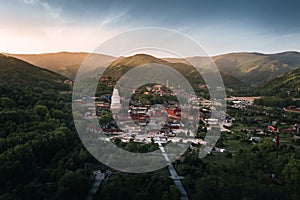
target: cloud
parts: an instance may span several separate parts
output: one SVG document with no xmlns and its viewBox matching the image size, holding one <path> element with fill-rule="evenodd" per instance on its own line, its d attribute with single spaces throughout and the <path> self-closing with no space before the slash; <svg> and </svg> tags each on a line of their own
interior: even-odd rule
<svg viewBox="0 0 300 200">
<path fill-rule="evenodd" d="M 111 37 L 111 32 L 115 33 L 142 27 L 163 27 L 175 29 L 189 35 L 206 48 L 209 54 L 217 54 L 235 51 L 266 51 L 299 50 L 300 23 L 299 19 L 300 13 L 297 9 L 300 5 L 295 0 L 292 4 L 279 1 L 262 2 L 258 0 L 243 2 L 230 0 L 225 2 L 218 2 L 218 7 L 215 0 L 210 1 L 194 0 L 187 3 L 180 1 L 175 3 L 163 2 L 157 0 L 147 1 L 131 0 L 133 1 L 93 0 L 84 1 L 80 0 L 12 0 L 2 2 L 3 4 L 0 8 L 0 48 L 17 51 L 45 51 L 67 49 L 80 51 L 92 48 L 96 41 L 102 41 Z M 87 44 L 77 44 L 79 40 L 88 41 Z M 45 47 L 37 44 L 46 43 Z M 37 47 L 31 44 L 39 45 Z"/>
<path fill-rule="evenodd" d="M 125 18 L 128 12 L 128 10 L 124 10 L 120 11 L 116 12 L 117 11 L 112 12 L 100 22 L 100 25 L 101 27 L 115 24 L 119 22 L 124 19 L 124 16 Z"/>
<path fill-rule="evenodd" d="M 61 9 L 59 8 L 54 8 L 50 6 L 47 2 L 40 2 L 40 4 L 50 15 L 51 16 L 56 19 L 58 19 L 62 20 L 60 13 L 61 13 Z"/>
<path fill-rule="evenodd" d="M 40 1 L 38 0 L 22 0 L 25 4 L 34 5 L 38 2 Z"/>
<path fill-rule="evenodd" d="M 55 19 L 60 20 L 61 22 L 63 21 L 61 15 L 61 8 L 57 8 L 50 6 L 48 2 L 41 0 L 20 0 L 24 3 L 33 7 L 36 7 L 44 9 L 48 15 Z"/>
</svg>

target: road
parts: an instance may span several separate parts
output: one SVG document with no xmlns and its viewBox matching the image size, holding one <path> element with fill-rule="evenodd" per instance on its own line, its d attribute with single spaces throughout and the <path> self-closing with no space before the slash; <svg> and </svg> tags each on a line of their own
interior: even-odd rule
<svg viewBox="0 0 300 200">
<path fill-rule="evenodd" d="M 161 151 L 164 158 L 168 164 L 168 169 L 171 176 L 169 177 L 172 178 L 176 187 L 177 187 L 181 194 L 181 200 L 187 200 L 189 199 L 184 187 L 182 184 L 181 179 L 183 179 L 183 177 L 179 176 L 178 175 L 175 168 L 174 167 L 170 162 L 170 161 L 166 152 L 163 146 L 160 141 L 157 141 L 158 146 Z"/>
<path fill-rule="evenodd" d="M 8 192 L 7 194 L 2 195 L 1 194 L 0 199 L 4 199 L 3 200 L 8 198 L 9 196 Z"/>
<path fill-rule="evenodd" d="M 95 173 L 95 179 L 90 190 L 88 195 L 86 199 L 87 200 L 91 200 L 93 199 L 93 195 L 95 195 L 100 185 L 105 178 L 105 173 L 101 173 L 101 171 L 99 170 L 93 173 Z"/>
</svg>

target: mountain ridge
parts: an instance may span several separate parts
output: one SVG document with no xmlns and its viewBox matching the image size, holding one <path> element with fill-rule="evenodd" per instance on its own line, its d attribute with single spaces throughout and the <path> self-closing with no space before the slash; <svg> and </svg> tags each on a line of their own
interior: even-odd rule
<svg viewBox="0 0 300 200">
<path fill-rule="evenodd" d="M 122 75 L 132 68 L 142 64 L 155 63 L 165 65 L 170 67 L 176 70 L 182 74 L 184 76 L 193 84 L 206 84 L 201 76 L 207 74 L 207 72 L 204 72 L 200 74 L 197 69 L 196 69 L 191 65 L 189 65 L 185 63 L 177 63 L 179 62 L 174 63 L 166 61 L 166 60 L 149 55 L 145 54 L 136 54 L 136 55 L 117 59 L 110 64 L 104 74 L 108 76 L 114 77 L 116 79 L 120 78 Z M 220 72 L 220 73 L 223 78 L 224 83 L 226 87 L 230 88 L 235 86 L 236 85 L 245 84 L 239 80 L 224 72 Z"/>
<path fill-rule="evenodd" d="M 106 63 L 111 61 L 115 57 L 102 54 L 92 54 L 84 52 L 58 52 L 56 53 L 33 54 L 12 54 L 4 53 L 4 55 L 7 55 L 11 57 L 14 57 L 39 67 L 51 70 L 52 71 L 56 72 L 65 76 L 66 76 L 72 80 L 74 80 L 76 76 L 76 74 L 79 68 L 86 58 L 90 55 L 97 57 L 97 60 L 99 65 L 103 65 Z"/>
<path fill-rule="evenodd" d="M 48 69 L 44 69 L 13 57 L 8 56 L 0 53 L 0 84 L 4 85 L 8 85 L 10 87 L 25 87 L 25 86 L 29 87 L 34 86 L 39 87 L 42 85 L 44 89 L 52 89 L 58 92 L 60 91 L 69 90 L 73 82 L 68 78 L 58 73 L 52 71 Z"/>
<path fill-rule="evenodd" d="M 168 63 L 189 65 L 192 63 L 196 65 L 198 64 L 202 66 L 202 70 L 206 72 L 210 70 L 210 60 L 213 60 L 221 73 L 231 76 L 243 83 L 247 85 L 258 85 L 264 82 L 291 71 L 300 67 L 300 53 L 296 51 L 286 51 L 277 53 L 267 54 L 256 52 L 237 52 L 218 55 L 211 57 L 196 56 L 184 58 L 161 58 L 151 57 L 144 58 L 142 57 L 148 54 L 136 54 L 141 58 L 145 60 L 141 61 L 134 61 L 133 65 L 139 63 L 141 64 L 149 62 L 149 58 L 153 60 L 158 59 L 167 61 Z M 7 54 L 29 62 L 41 67 L 46 68 L 64 75 L 74 80 L 78 69 L 84 60 L 89 54 L 85 52 L 61 52 L 57 53 L 35 54 Z M 128 57 L 123 57 L 117 58 L 107 55 L 99 54 L 100 58 L 96 60 L 103 66 L 108 63 L 112 64 Z M 52 62 L 51 60 L 58 57 L 65 57 L 60 59 L 59 62 L 56 60 Z M 67 56 L 71 57 L 69 60 Z"/>
<path fill-rule="evenodd" d="M 266 96 L 275 96 L 285 98 L 292 96 L 291 97 L 299 98 L 300 96 L 300 68 L 299 68 L 292 71 L 279 76 L 273 79 L 263 83 L 256 88 L 262 94 Z"/>
</svg>

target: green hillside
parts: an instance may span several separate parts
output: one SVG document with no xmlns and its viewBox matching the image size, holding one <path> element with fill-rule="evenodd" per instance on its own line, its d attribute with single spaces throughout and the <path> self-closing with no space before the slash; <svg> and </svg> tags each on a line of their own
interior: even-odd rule
<svg viewBox="0 0 300 200">
<path fill-rule="evenodd" d="M 291 72 L 289 72 L 273 79 L 262 84 L 257 87 L 257 91 L 258 89 L 262 95 L 269 96 L 288 97 L 288 96 L 300 98 L 300 68 L 295 70 Z"/>
<path fill-rule="evenodd" d="M 51 70 L 52 71 L 59 73 L 67 77 L 72 80 L 74 80 L 76 76 L 76 74 L 79 68 L 89 54 L 89 53 L 80 52 L 76 53 L 66 52 L 61 52 L 57 53 L 34 54 L 6 54 L 8 55 L 27 62 L 39 67 Z M 114 57 L 100 54 L 92 54 L 96 59 L 97 57 L 97 62 L 95 66 L 103 65 L 111 61 Z"/>
<path fill-rule="evenodd" d="M 55 84 L 51 86 L 50 87 L 56 90 L 56 86 L 55 82 L 59 83 L 69 79 L 63 76 L 46 69 L 42 69 L 39 67 L 33 66 L 33 65 L 15 58 L 1 54 L 0 55 L 0 60 L 1 66 L 0 68 L 1 72 L 0 77 L 1 75 L 1 82 L 4 83 L 15 85 L 24 85 L 22 84 L 31 85 L 36 85 L 41 82 L 43 81 L 47 81 L 52 84 Z"/>
<path fill-rule="evenodd" d="M 212 57 L 223 76 L 225 84 L 228 87 L 234 88 L 249 85 L 257 85 L 261 83 L 293 70 L 300 66 L 300 53 L 296 52 L 286 52 L 275 54 L 251 53 L 243 52 L 241 53 L 231 53 Z M 62 52 L 58 53 L 34 54 L 6 54 L 25 61 L 37 66 L 48 69 L 66 76 L 72 80 L 74 80 L 78 69 L 88 54 L 89 53 L 79 53 Z M 205 57 L 196 56 L 194 57 L 189 57 L 185 59 L 175 58 L 170 58 L 156 59 L 156 62 L 163 63 L 167 60 L 169 67 L 171 64 L 175 68 L 181 68 L 180 70 L 186 74 L 194 74 L 186 71 L 192 68 L 187 66 L 190 62 L 201 65 L 203 71 L 207 73 L 210 69 L 209 58 Z M 120 58 L 111 65 L 119 65 L 116 63 L 121 62 L 125 67 L 130 65 L 135 66 L 144 62 L 154 62 L 153 58 L 144 58 L 141 55 L 133 60 L 128 60 L 128 58 Z M 97 58 L 97 62 L 94 67 L 103 66 L 112 61 L 115 57 L 99 54 L 92 54 Z M 137 58 L 140 59 L 138 62 Z M 126 59 L 127 61 L 121 60 Z"/>
<path fill-rule="evenodd" d="M 279 107 L 296 106 L 300 106 L 300 101 L 296 99 L 300 98 L 300 68 L 284 74 L 265 82 L 259 84 L 259 85 L 231 92 L 228 93 L 233 96 L 260 96 L 264 97 L 255 101 L 256 104 L 261 105 L 273 107 Z"/>
<path fill-rule="evenodd" d="M 36 67 L 20 60 L 2 55 L 0 55 L 0 157 L 0 199 L 22 199 L 26 200 L 37 199 L 72 199 L 77 200 L 86 199 L 92 183 L 90 177 L 92 171 L 102 169 L 105 167 L 89 154 L 80 141 L 74 125 L 71 109 L 71 89 L 70 85 L 63 83 L 67 78 L 50 71 Z M 153 186 L 153 188 L 160 188 L 160 191 L 156 191 L 156 196 L 160 197 L 164 195 L 169 195 L 168 188 L 174 183 L 169 178 L 166 170 L 163 169 L 156 172 L 138 175 L 141 180 L 148 180 Z M 153 198 L 152 189 L 137 182 L 136 176 L 125 176 L 126 183 L 137 190 L 127 189 L 129 192 L 127 196 L 139 195 L 136 199 L 141 199 L 140 195 L 149 194 L 149 197 Z M 161 176 L 163 170 L 163 179 L 153 181 L 155 177 Z M 137 146 L 137 144 L 132 142 L 128 146 Z M 112 194 L 110 191 L 105 194 Z"/>
<path fill-rule="evenodd" d="M 243 53 L 232 53 L 221 55 L 214 56 L 212 59 L 214 61 L 221 73 L 224 72 L 249 85 L 256 85 L 269 80 L 285 73 L 292 71 L 300 66 L 300 53 L 296 52 L 286 52 L 275 54 L 249 53 L 245 52 Z M 200 65 L 203 71 L 209 71 L 210 68 L 209 63 L 209 57 L 194 56 L 196 57 L 189 57 L 185 59 L 173 58 L 165 58 L 163 59 L 173 63 L 183 63 L 188 64 L 188 62 L 192 63 L 195 65 Z"/>
<path fill-rule="evenodd" d="M 14 58 L 0 55 L 0 190 L 0 199 L 85 199 L 91 186 L 89 177 L 90 171 L 104 167 L 90 155 L 80 142 L 73 123 L 71 109 L 71 86 L 65 83 L 68 78 L 55 73 L 32 65 Z M 264 123 L 259 123 L 255 120 L 258 110 L 244 110 L 230 109 L 230 115 L 236 118 L 236 126 L 231 127 L 235 132 L 229 134 L 223 133 L 221 138 L 227 138 L 216 144 L 229 150 L 225 153 L 215 152 L 200 161 L 198 157 L 198 151 L 190 149 L 185 152 L 181 160 L 176 161 L 174 165 L 180 176 L 184 176 L 183 183 L 186 187 L 190 199 L 198 199 L 202 197 L 209 199 L 226 196 L 234 193 L 234 199 L 250 198 L 255 199 L 265 199 L 270 197 L 274 199 L 290 199 L 290 197 L 297 197 L 299 173 L 298 145 L 280 145 L 278 160 L 275 156 L 275 148 L 271 138 L 264 138 L 259 144 L 253 144 L 248 141 L 244 128 L 252 127 L 254 123 L 258 129 L 264 127 L 266 122 L 270 120 L 270 116 L 264 115 Z M 112 177 L 101 186 L 94 199 L 121 199 L 128 197 L 127 199 L 170 199 L 175 199 L 179 196 L 165 167 L 155 172 L 142 174 L 113 173 Z M 117 77 L 129 69 L 140 64 L 155 62 L 173 67 L 189 78 L 192 83 L 200 82 L 201 78 L 189 65 L 177 63 L 173 64 L 147 55 L 137 55 L 126 58 L 120 58 L 112 63 L 105 74 Z M 286 84 L 289 89 L 299 85 L 299 68 L 260 86 L 257 91 L 263 92 L 266 87 L 283 88 Z M 131 141 L 126 144 L 122 142 L 119 145 L 134 148 L 141 144 Z M 272 181 L 271 176 L 275 168 L 278 178 Z M 275 109 L 282 119 L 286 120 L 286 116 L 281 116 L 282 112 Z M 222 73 L 224 80 L 227 80 L 226 73 Z M 272 115 L 273 119 L 279 119 L 276 115 Z M 116 188 L 122 188 L 116 193 Z M 229 79 L 235 80 L 229 75 Z M 290 90 L 292 95 L 294 90 Z M 266 112 L 262 110 L 258 112 Z"/>
<path fill-rule="evenodd" d="M 44 101 L 40 98 L 44 95 L 47 95 L 55 97 L 60 93 L 68 91 L 69 93 L 71 86 L 70 88 L 71 81 L 67 78 L 61 75 L 45 69 L 42 69 L 20 60 L 0 54 L 0 80 L 1 96 L 7 96 L 12 99 L 21 106 L 24 106 L 24 102 L 27 105 L 34 105 L 38 101 Z"/>
<path fill-rule="evenodd" d="M 80 144 L 81 144 L 74 127 L 71 110 L 71 85 L 67 78 L 63 76 L 47 70 L 36 67 L 23 61 L 0 54 L 0 163 L 0 199 L 82 199 L 86 196 L 89 186 L 89 182 L 84 173 L 82 166 L 89 160 L 93 160 Z"/>
<path fill-rule="evenodd" d="M 300 53 L 296 52 L 283 52 L 285 53 L 273 54 L 247 53 L 233 53 L 212 57 L 218 67 L 220 71 L 225 72 L 250 85 L 255 85 L 271 79 L 283 74 L 291 71 L 300 67 Z"/>
<path fill-rule="evenodd" d="M 174 69 L 175 69 L 187 78 L 194 86 L 198 84 L 205 84 L 204 80 L 203 79 L 199 73 L 195 68 L 188 64 L 180 62 L 169 62 L 163 59 L 156 58 L 152 56 L 144 54 L 138 54 L 133 56 L 127 57 L 122 57 L 118 59 L 111 63 L 105 72 L 106 76 L 110 76 L 116 79 L 120 78 L 122 75 L 132 68 L 142 64 L 152 63 L 156 63 L 168 66 Z M 243 82 L 234 77 L 227 73 L 221 71 L 221 75 L 223 79 L 225 87 L 232 88 L 233 86 L 233 88 L 237 86 L 245 85 Z M 209 72 L 204 72 L 204 74 L 208 73 Z"/>
</svg>

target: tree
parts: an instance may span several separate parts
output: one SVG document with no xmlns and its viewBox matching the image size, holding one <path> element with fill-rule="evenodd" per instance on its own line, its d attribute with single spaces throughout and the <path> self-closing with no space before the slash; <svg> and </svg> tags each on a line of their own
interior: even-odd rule
<svg viewBox="0 0 300 200">
<path fill-rule="evenodd" d="M 9 108 L 7 109 L 14 107 L 15 106 L 15 102 L 9 98 L 5 97 L 1 98 L 0 99 L 0 107 L 3 108 Z"/>
<path fill-rule="evenodd" d="M 112 121 L 112 117 L 110 112 L 106 111 L 102 111 L 101 116 L 99 120 L 99 124 L 103 126 L 111 122 Z"/>
<path fill-rule="evenodd" d="M 283 176 L 284 180 L 295 192 L 297 189 L 299 193 L 300 191 L 299 192 L 300 180 L 300 160 L 296 159 L 294 155 L 292 156 L 291 156 L 288 163 L 285 167 L 283 171 Z"/>
<path fill-rule="evenodd" d="M 120 138 L 116 138 L 115 137 L 114 142 L 118 147 L 120 145 L 122 141 L 121 140 Z"/>
<path fill-rule="evenodd" d="M 135 141 L 131 141 L 128 143 L 127 144 L 125 149 L 130 152 L 138 152 L 138 148 L 137 143 L 133 142 Z"/>
<path fill-rule="evenodd" d="M 80 172 L 67 171 L 58 182 L 58 198 L 61 199 L 84 199 L 87 193 L 89 185 L 88 183 L 88 179 L 79 173 Z"/>
<path fill-rule="evenodd" d="M 173 185 L 171 185 L 169 191 L 167 191 L 163 194 L 162 199 L 163 200 L 167 200 L 171 199 L 174 200 L 178 199 L 178 200 L 180 199 L 180 195 L 181 195 L 179 190 Z"/>
<path fill-rule="evenodd" d="M 259 152 L 265 155 L 268 155 L 269 153 L 274 151 L 275 150 L 275 146 L 273 141 L 269 138 L 266 138 L 262 139 L 262 141 L 252 147 L 252 150 L 257 149 L 259 150 Z"/>
<path fill-rule="evenodd" d="M 34 108 L 33 112 L 40 117 L 40 120 L 44 120 L 44 119 L 46 115 L 49 111 L 47 107 L 42 105 L 36 105 Z"/>
<path fill-rule="evenodd" d="M 52 112 L 51 116 L 52 114 L 52 118 L 53 117 L 57 119 L 61 119 L 61 121 L 64 117 L 65 116 L 63 112 L 59 110 L 54 109 Z"/>
<path fill-rule="evenodd" d="M 216 144 L 217 147 L 223 147 L 226 145 L 223 143 L 226 143 L 227 139 L 226 133 L 225 132 L 221 132 L 220 136 Z"/>
<path fill-rule="evenodd" d="M 197 181 L 196 186 L 196 190 L 197 196 L 202 198 L 203 199 L 220 199 L 220 194 L 222 190 L 224 187 L 224 182 L 222 178 L 220 177 L 215 176 L 211 175 L 211 176 L 204 177 Z"/>
</svg>

